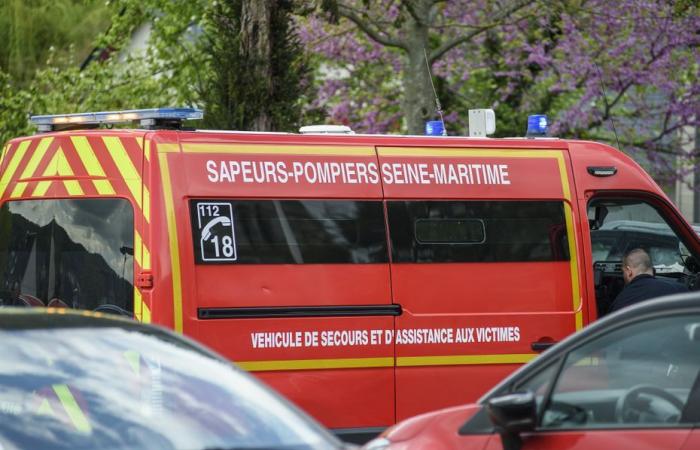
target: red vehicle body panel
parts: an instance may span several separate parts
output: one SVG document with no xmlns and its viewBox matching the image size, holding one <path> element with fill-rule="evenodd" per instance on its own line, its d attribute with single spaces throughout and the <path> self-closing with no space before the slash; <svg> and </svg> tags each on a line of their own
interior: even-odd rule
<svg viewBox="0 0 700 450">
<path fill-rule="evenodd" d="M 690 433 L 689 429 L 678 429 L 674 430 L 625 430 L 566 432 L 541 433 L 533 436 L 523 436 L 523 450 L 541 449 L 546 450 L 554 449 L 561 450 L 580 450 L 593 448 L 602 450 L 611 449 L 631 448 L 643 450 L 661 449 L 668 450 L 682 449 Z M 485 450 L 503 450 L 503 446 L 500 436 L 496 434 L 493 436 Z"/>
<path fill-rule="evenodd" d="M 472 401 L 520 364 L 536 356 L 530 345 L 535 342 L 557 341 L 596 318 L 586 204 L 592 193 L 604 190 L 643 193 L 655 199 L 689 236 L 693 232 L 664 194 L 636 163 L 616 150 L 597 143 L 546 139 L 490 139 L 270 134 L 204 132 L 94 130 L 53 133 L 9 141 L 0 164 L 0 201 L 73 197 L 125 197 L 134 205 L 136 234 L 134 312 L 137 319 L 166 325 L 200 340 L 257 375 L 332 428 L 384 427 L 424 411 Z M 190 205 L 192 199 L 250 200 L 326 199 L 374 201 L 386 203 L 405 200 L 526 201 L 560 201 L 566 218 L 566 245 L 570 260 L 536 262 L 402 263 L 391 260 L 391 247 L 385 264 L 196 264 Z M 317 316 L 202 319 L 200 309 L 374 306 L 392 308 L 400 304 L 402 315 Z M 396 336 L 404 330 L 432 329 L 438 340 L 430 343 L 397 343 Z M 587 173 L 588 166 L 616 166 L 618 174 L 604 179 Z M 337 345 L 349 336 L 355 336 L 353 344 Z M 329 168 L 326 174 L 313 173 L 314 167 Z"/>
<path fill-rule="evenodd" d="M 470 449 L 501 450 L 505 448 L 499 434 L 459 434 L 459 429 L 482 408 L 476 404 L 469 404 L 420 415 L 402 422 L 383 433 L 391 442 L 390 450 L 431 448 L 448 449 Z M 697 448 L 697 441 L 692 435 L 693 429 L 680 429 L 654 429 L 626 430 L 622 429 L 567 431 L 544 431 L 522 435 L 522 450 L 542 449 L 547 450 L 620 449 L 624 448 L 645 449 L 663 449 L 668 450 Z"/>
</svg>

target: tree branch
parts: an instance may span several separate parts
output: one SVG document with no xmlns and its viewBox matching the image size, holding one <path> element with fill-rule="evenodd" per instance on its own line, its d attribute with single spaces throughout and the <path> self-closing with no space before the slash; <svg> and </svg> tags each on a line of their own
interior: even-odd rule
<svg viewBox="0 0 700 450">
<path fill-rule="evenodd" d="M 354 23 L 359 28 L 373 40 L 380 44 L 389 47 L 399 48 L 408 51 L 408 45 L 404 42 L 387 36 L 383 36 L 377 28 L 373 27 L 366 22 L 349 7 L 343 4 L 338 4 L 338 14 Z"/>
<path fill-rule="evenodd" d="M 501 20 L 505 19 L 526 6 L 530 5 L 533 1 L 529 0 L 518 0 L 509 8 L 500 11 L 493 16 L 490 24 L 480 27 L 465 35 L 457 37 L 445 43 L 435 50 L 430 53 L 429 59 L 431 65 L 446 53 L 457 46 L 461 44 L 469 41 L 478 35 L 486 31 L 499 25 Z"/>
</svg>

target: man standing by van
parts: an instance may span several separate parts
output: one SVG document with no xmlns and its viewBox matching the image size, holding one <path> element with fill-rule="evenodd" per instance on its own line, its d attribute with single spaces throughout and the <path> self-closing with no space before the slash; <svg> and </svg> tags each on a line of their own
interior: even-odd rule
<svg viewBox="0 0 700 450">
<path fill-rule="evenodd" d="M 615 299 L 611 307 L 610 312 L 616 311 L 620 309 L 645 300 L 675 293 L 686 292 L 688 289 L 684 284 L 667 280 L 656 278 L 654 275 L 654 269 L 649 254 L 644 250 L 640 248 L 635 248 L 625 253 L 622 260 L 622 269 L 625 286 Z"/>
</svg>

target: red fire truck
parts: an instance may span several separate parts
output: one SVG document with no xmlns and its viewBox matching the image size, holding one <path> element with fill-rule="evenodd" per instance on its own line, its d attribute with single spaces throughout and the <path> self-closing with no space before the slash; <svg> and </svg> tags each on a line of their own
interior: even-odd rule
<svg viewBox="0 0 700 450">
<path fill-rule="evenodd" d="M 11 140 L 3 149 L 0 167 L 0 302 L 5 305 L 68 307 L 133 315 L 137 320 L 162 324 L 200 340 L 258 376 L 338 433 L 371 433 L 417 413 L 474 400 L 503 377 L 547 347 L 597 318 L 621 288 L 620 241 L 606 231 L 611 225 L 648 223 L 650 231 L 624 245 L 645 247 L 658 264 L 657 273 L 695 287 L 700 242 L 688 223 L 647 173 L 620 151 L 599 143 L 549 138 L 506 139 L 313 133 L 304 134 L 182 130 L 181 120 L 202 116 L 196 109 L 162 109 L 36 117 L 41 134 Z M 140 129 L 105 129 L 100 124 L 138 120 Z"/>
</svg>

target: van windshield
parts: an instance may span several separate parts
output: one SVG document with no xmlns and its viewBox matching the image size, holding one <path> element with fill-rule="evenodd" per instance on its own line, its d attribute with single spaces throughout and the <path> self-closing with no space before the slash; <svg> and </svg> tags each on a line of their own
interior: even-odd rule
<svg viewBox="0 0 700 450">
<path fill-rule="evenodd" d="M 112 198 L 103 199 L 44 199 L 6 202 L 0 209 L 0 306 L 38 306 L 78 308 L 130 314 L 133 309 L 133 265 L 134 227 L 133 210 L 128 200 Z"/>
</svg>

